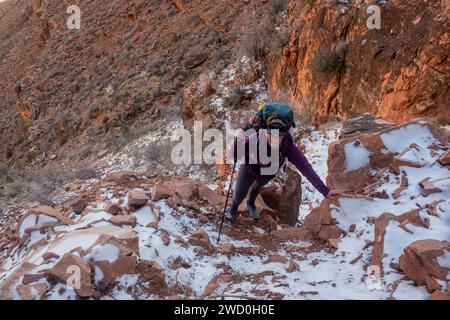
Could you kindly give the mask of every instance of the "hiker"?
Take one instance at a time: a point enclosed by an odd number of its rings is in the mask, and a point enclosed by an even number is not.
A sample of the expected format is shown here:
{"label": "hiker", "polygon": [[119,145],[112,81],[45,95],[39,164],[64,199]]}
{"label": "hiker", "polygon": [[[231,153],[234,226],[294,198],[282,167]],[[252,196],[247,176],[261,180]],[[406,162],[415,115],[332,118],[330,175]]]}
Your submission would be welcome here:
{"label": "hiker", "polygon": [[[260,107],[259,122],[264,122],[255,127],[257,131],[237,143],[234,143],[232,149],[234,160],[237,161],[238,145],[240,142],[244,144],[245,151],[241,158],[245,158],[242,166],[240,167],[231,205],[226,212],[225,217],[229,220],[236,220],[238,208],[248,193],[248,199],[246,205],[252,217],[256,220],[260,218],[260,214],[255,205],[255,200],[261,189],[265,185],[276,176],[277,171],[272,174],[264,174],[263,170],[271,165],[270,163],[263,165],[260,160],[259,146],[252,150],[258,150],[256,155],[250,152],[251,147],[262,142],[267,144],[267,154],[270,158],[271,152],[278,152],[279,156],[278,167],[276,171],[282,166],[286,159],[297,167],[297,168],[324,197],[332,197],[342,195],[342,192],[338,190],[330,190],[322,181],[299,148],[293,143],[293,139],[289,132],[290,128],[294,126],[292,109],[289,106],[277,103],[269,104],[269,111],[263,109],[266,107]],[[266,117],[268,113],[273,113],[264,120],[263,113]],[[283,116],[283,110],[287,112],[287,116]],[[281,117],[276,114],[281,112]]]}

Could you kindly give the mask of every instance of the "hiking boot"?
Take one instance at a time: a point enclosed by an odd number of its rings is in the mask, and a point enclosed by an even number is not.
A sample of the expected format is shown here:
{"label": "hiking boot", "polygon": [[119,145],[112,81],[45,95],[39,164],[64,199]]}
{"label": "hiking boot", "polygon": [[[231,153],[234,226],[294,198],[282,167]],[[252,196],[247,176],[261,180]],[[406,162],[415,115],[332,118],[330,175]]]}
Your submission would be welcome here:
{"label": "hiking boot", "polygon": [[254,204],[249,204],[251,203],[247,202],[247,208],[250,212],[251,215],[254,220],[259,220],[260,218],[260,212],[259,212]]}
{"label": "hiking boot", "polygon": [[225,218],[228,220],[233,221],[235,221],[237,217],[237,210],[232,207],[228,208],[225,214]]}

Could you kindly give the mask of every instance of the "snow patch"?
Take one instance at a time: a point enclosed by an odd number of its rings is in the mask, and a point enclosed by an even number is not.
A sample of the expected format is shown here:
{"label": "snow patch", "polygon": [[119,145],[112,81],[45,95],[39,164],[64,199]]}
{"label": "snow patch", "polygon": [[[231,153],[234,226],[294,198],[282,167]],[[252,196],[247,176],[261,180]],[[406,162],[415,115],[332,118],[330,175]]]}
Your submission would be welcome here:
{"label": "snow patch", "polygon": [[370,152],[364,147],[362,143],[357,140],[353,142],[348,143],[344,146],[345,156],[345,172],[354,171],[365,167],[369,165],[370,156]]}

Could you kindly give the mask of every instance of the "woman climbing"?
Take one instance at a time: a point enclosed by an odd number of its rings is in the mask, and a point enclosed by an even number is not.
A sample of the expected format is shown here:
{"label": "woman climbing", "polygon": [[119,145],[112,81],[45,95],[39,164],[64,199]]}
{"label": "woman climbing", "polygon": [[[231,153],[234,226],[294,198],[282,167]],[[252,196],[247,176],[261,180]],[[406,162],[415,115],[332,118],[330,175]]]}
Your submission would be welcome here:
{"label": "woman climbing", "polygon": [[[240,168],[231,204],[224,216],[229,220],[236,220],[238,208],[248,193],[248,197],[246,206],[252,216],[256,220],[260,218],[260,214],[256,207],[255,202],[256,198],[262,187],[275,177],[278,170],[283,164],[286,159],[297,167],[297,168],[324,197],[332,197],[342,195],[342,192],[338,190],[330,190],[322,181],[299,148],[294,143],[289,131],[292,126],[295,126],[292,109],[287,105],[276,103],[269,103],[264,106],[260,106],[260,110],[257,115],[248,128],[252,128],[257,131],[245,137],[242,142],[234,143],[232,150],[232,155],[235,161],[245,158]],[[275,171],[267,170],[273,167],[274,155],[279,157],[276,162],[277,166]],[[262,160],[262,154],[265,154],[271,161],[267,162]],[[238,144],[242,144],[239,148]]]}

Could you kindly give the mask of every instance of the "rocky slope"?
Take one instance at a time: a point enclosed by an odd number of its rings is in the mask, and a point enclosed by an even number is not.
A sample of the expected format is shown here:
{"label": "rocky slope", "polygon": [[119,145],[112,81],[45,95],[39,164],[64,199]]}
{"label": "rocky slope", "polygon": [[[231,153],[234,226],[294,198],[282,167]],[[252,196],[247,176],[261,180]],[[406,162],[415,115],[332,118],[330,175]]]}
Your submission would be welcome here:
{"label": "rocky slope", "polygon": [[[428,2],[406,7],[398,1],[382,1],[382,30],[365,30],[365,2],[273,1],[170,1],[84,2],[82,29],[74,33],[64,28],[66,3],[44,0],[33,1],[11,0],[0,4],[0,74],[0,137],[0,241],[0,299],[177,299],[182,298],[303,299],[449,299],[450,245],[449,133],[445,128],[427,119],[394,125],[423,114],[448,124],[446,104],[448,56],[440,1]],[[346,195],[338,199],[325,199],[289,165],[262,193],[257,201],[264,218],[255,224],[243,207],[236,224],[225,223],[220,246],[215,243],[230,169],[222,165],[175,165],[169,160],[175,130],[192,127],[193,121],[201,121],[204,128],[239,128],[254,113],[256,105],[287,91],[301,118],[292,136],[322,178],[331,186],[346,190]],[[338,69],[324,70],[317,63],[330,56],[329,50],[344,54]],[[306,124],[330,120],[330,114],[349,121],[342,124],[333,121],[315,130]],[[351,116],[365,110],[391,121],[391,123],[368,114]],[[47,170],[30,171],[43,165]]]}
{"label": "rocky slope", "polygon": [[23,166],[43,166],[50,160],[70,159],[78,161],[125,144],[122,140],[153,130],[175,119],[192,117],[191,112],[200,110],[205,114],[213,111],[206,103],[183,108],[183,91],[204,72],[216,75],[247,51],[251,51],[252,45],[247,42],[241,45],[248,31],[246,27],[251,15],[253,20],[264,24],[267,30],[274,32],[279,19],[279,11],[268,1],[217,1],[213,2],[172,0],[158,1],[84,1],[81,5],[81,30],[69,30],[66,26],[68,3],[54,0],[9,0],[0,4],[0,76],[0,146],[2,151],[0,161]]}

